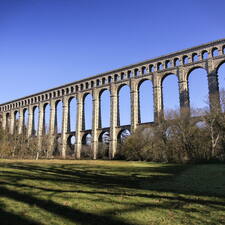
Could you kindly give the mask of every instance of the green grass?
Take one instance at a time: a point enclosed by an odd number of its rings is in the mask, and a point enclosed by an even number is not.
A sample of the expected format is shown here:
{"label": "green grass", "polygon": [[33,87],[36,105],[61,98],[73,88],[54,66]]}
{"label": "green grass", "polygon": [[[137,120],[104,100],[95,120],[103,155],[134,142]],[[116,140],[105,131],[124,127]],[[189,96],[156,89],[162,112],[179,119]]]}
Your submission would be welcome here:
{"label": "green grass", "polygon": [[0,160],[0,225],[42,224],[52,225],[63,224],[103,225],[154,224],[169,224],[174,225],[179,224],[202,224],[206,225],[221,224],[225,224],[225,165],[221,164],[197,165],[183,165],[137,162],[103,161],[59,161],[55,160],[49,161],[16,161]]}

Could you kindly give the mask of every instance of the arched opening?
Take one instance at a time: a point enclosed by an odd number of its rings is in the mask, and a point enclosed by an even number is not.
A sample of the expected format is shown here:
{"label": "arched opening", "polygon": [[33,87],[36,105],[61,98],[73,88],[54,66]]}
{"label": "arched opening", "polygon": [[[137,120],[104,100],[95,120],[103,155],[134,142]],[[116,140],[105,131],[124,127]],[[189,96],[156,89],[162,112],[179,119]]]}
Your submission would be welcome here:
{"label": "arched opening", "polygon": [[14,114],[14,133],[18,133],[19,121],[19,116],[20,116],[18,111],[15,111]]}
{"label": "arched opening", "polygon": [[62,125],[63,111],[63,107],[61,99],[60,101],[57,101],[56,104],[56,130],[59,135],[62,131]]}
{"label": "arched opening", "polygon": [[222,49],[222,53],[225,54],[225,46],[223,46]]}
{"label": "arched opening", "polygon": [[219,87],[220,97],[221,105],[224,112],[225,110],[225,62],[223,62],[218,68],[217,70],[218,78]]}
{"label": "arched opening", "polygon": [[72,132],[76,131],[76,123],[77,107],[77,103],[76,98],[72,97],[73,98],[70,98],[68,103],[69,111],[69,131]]}
{"label": "arched opening", "polygon": [[103,159],[107,159],[109,156],[109,146],[110,136],[108,131],[103,131],[99,136],[98,152],[98,156],[97,158]]}
{"label": "arched opening", "polygon": [[37,136],[38,128],[38,118],[39,120],[38,116],[39,112],[39,107],[35,106],[33,108],[33,128],[32,135]]}
{"label": "arched opening", "polygon": [[189,63],[188,56],[183,56],[183,64],[188,64]]}
{"label": "arched opening", "polygon": [[130,102],[130,89],[127,85],[123,85],[125,86],[120,87],[118,91],[119,101],[119,109],[118,107],[119,112],[118,125],[126,125],[130,124],[131,120],[130,113],[131,109]]}
{"label": "arched opening", "polygon": [[119,80],[123,80],[125,77],[125,73],[123,71],[121,74],[121,79]]}
{"label": "arched opening", "polygon": [[75,135],[70,135],[67,140],[67,151],[66,155],[72,157],[74,156],[74,151],[75,147],[76,139]]}
{"label": "arched opening", "polygon": [[85,122],[84,126],[84,130],[87,130],[92,128],[92,98],[91,94],[86,94],[88,95],[84,96],[83,102],[84,100],[84,122]]}
{"label": "arched opening", "polygon": [[197,62],[198,61],[198,57],[197,53],[193,53],[192,56],[192,60],[193,62]]}
{"label": "arched opening", "polygon": [[142,69],[142,73],[143,75],[147,74],[147,70],[145,66],[143,66]]}
{"label": "arched opening", "polygon": [[139,89],[138,87],[139,93],[139,98],[140,122],[142,123],[150,122],[154,121],[154,112],[153,93],[153,89],[152,82],[149,80],[144,80],[139,83]]}
{"label": "arched opening", "polygon": [[89,133],[85,134],[84,134],[82,139],[82,143],[81,158],[84,159],[91,159],[92,157],[91,145],[92,141],[92,135]]}
{"label": "arched opening", "polygon": [[10,113],[6,113],[6,130],[9,131],[10,125]]}
{"label": "arched opening", "polygon": [[60,156],[60,155],[62,148],[62,139],[60,135],[58,136],[57,136],[55,140],[54,147],[53,156],[55,157]]}
{"label": "arched opening", "polygon": [[100,93],[100,116],[101,122],[100,127],[110,127],[110,92],[107,90],[105,90]]}
{"label": "arched opening", "polygon": [[129,78],[133,77],[133,73],[130,69],[127,73],[127,77]]}
{"label": "arched opening", "polygon": [[200,121],[202,120],[198,121],[195,123],[195,126],[200,129],[204,129],[207,125],[205,121]]}
{"label": "arched opening", "polygon": [[203,51],[202,54],[202,59],[204,60],[208,58],[208,52],[207,51]]}
{"label": "arched opening", "polygon": [[49,127],[50,119],[50,104],[45,104],[44,107],[44,125],[43,123],[44,134],[48,134],[49,133],[49,129],[50,125]]}
{"label": "arched opening", "polygon": [[179,58],[175,58],[174,61],[174,65],[175,67],[180,65],[180,61]]}
{"label": "arched opening", "polygon": [[163,66],[161,62],[160,61],[157,65],[157,69],[158,71],[163,70]]}
{"label": "arched opening", "polygon": [[219,56],[219,53],[217,48],[213,48],[212,51],[212,57],[214,57]]}
{"label": "arched opening", "polygon": [[124,129],[119,132],[117,137],[118,143],[123,143],[126,139],[129,135],[130,137],[130,131],[128,129]]}
{"label": "arched opening", "polygon": [[208,86],[207,73],[204,69],[200,68],[195,68],[188,74],[189,92],[190,101],[191,113],[192,116],[196,116],[204,114],[204,111],[208,110]]}
{"label": "arched opening", "polygon": [[114,80],[115,82],[118,81],[118,76],[119,78],[118,74],[115,74],[114,76]]}
{"label": "arched opening", "polygon": [[178,79],[176,75],[174,74],[169,74],[162,80],[162,85],[163,103],[163,107],[165,118],[166,116],[171,110],[179,112],[179,104],[180,106],[179,99],[179,92]]}
{"label": "arched opening", "polygon": [[111,83],[112,79],[112,77],[110,75],[108,78],[108,83]]}
{"label": "arched opening", "polygon": [[137,67],[134,71],[134,75],[137,76],[141,75],[140,74],[140,72],[138,68]]}
{"label": "arched opening", "polygon": [[26,108],[24,109],[23,110],[23,126],[22,131],[23,129],[23,134],[27,134],[28,122],[28,109]]}
{"label": "arched opening", "polygon": [[165,65],[166,68],[170,68],[171,66],[171,62],[168,60],[166,60]]}
{"label": "arched opening", "polygon": [[150,72],[154,72],[154,65],[150,64],[152,65],[149,65],[149,70]]}

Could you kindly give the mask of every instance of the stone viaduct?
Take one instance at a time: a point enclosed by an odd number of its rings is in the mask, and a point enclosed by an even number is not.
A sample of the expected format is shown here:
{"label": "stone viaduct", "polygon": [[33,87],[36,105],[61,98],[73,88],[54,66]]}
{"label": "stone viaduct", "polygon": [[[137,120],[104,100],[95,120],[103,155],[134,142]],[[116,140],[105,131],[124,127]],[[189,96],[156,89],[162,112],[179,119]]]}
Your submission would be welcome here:
{"label": "stone viaduct", "polygon": [[[198,68],[202,68],[206,70],[208,75],[208,85],[209,97],[218,92],[218,77],[217,72],[220,65],[225,62],[225,39],[221,39],[216,41],[179,51],[135,64],[127,66],[58,87],[14,100],[0,105],[0,113],[3,129],[7,129],[12,135],[17,131],[21,135],[24,131],[28,137],[37,136],[39,149],[41,149],[43,137],[45,133],[45,111],[46,105],[50,104],[49,138],[48,143],[49,152],[53,152],[53,144],[57,137],[61,136],[61,149],[60,154],[65,159],[67,150],[68,143],[68,139],[71,135],[75,135],[76,139],[74,146],[74,154],[76,159],[80,158],[84,137],[88,134],[92,135],[91,148],[93,160],[97,158],[98,145],[101,140],[102,133],[107,131],[110,135],[109,144],[109,158],[114,158],[117,147],[118,135],[122,130],[127,129],[132,133],[139,126],[141,126],[140,119],[139,88],[141,83],[146,80],[151,80],[153,88],[154,110],[154,121],[157,121],[163,111],[162,82],[165,77],[171,74],[175,74],[178,79],[179,90],[180,108],[189,107],[189,94],[188,77],[192,70]],[[119,90],[125,85],[130,86],[131,116],[131,120],[130,125],[120,126],[119,111]],[[101,127],[101,109],[100,100],[101,94],[106,90],[110,91],[110,127]],[[92,130],[85,130],[84,120],[85,116],[84,111],[84,99],[88,94],[92,94]],[[69,124],[70,118],[70,102],[74,97],[77,102],[76,131],[71,133]],[[63,104],[62,129],[61,133],[57,133],[56,110],[56,106],[60,100]],[[36,134],[34,131],[34,110],[38,107],[38,128]],[[28,123],[25,130],[24,114],[28,110]],[[18,127],[16,130],[16,114],[19,114],[18,121]]]}

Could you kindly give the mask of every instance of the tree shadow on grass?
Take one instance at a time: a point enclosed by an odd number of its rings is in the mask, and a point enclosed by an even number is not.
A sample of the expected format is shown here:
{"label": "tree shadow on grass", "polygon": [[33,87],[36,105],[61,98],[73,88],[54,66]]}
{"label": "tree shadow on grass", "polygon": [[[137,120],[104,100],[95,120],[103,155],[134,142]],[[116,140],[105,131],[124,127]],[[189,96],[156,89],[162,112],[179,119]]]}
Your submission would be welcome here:
{"label": "tree shadow on grass", "polygon": [[[116,217],[115,215],[124,213],[133,212],[145,209],[153,209],[157,208],[167,210],[179,210],[188,213],[194,210],[200,213],[204,213],[201,208],[197,209],[193,209],[185,208],[185,205],[192,204],[209,205],[211,209],[217,210],[221,210],[221,207],[225,207],[225,203],[224,198],[218,201],[195,198],[195,199],[182,196],[178,194],[189,194],[193,195],[193,193],[186,191],[172,189],[160,186],[160,180],[173,179],[179,173],[190,167],[171,166],[151,167],[122,168],[113,168],[113,172],[107,167],[87,166],[76,164],[76,167],[69,165],[46,165],[45,168],[36,164],[16,164],[4,164],[4,168],[20,170],[18,171],[2,171],[0,187],[0,196],[31,205],[34,204],[38,207],[58,216],[79,224],[86,225],[105,224],[110,225],[119,224],[126,225],[131,224]],[[51,200],[44,200],[30,195],[6,188],[4,185],[20,188],[35,189],[48,193],[79,193],[92,195],[115,196],[141,197],[149,199],[157,199],[162,202],[156,203],[131,203],[124,201],[124,209],[105,210],[101,214],[85,212],[81,210],[62,205]],[[29,184],[19,183],[24,180],[48,181],[52,184],[57,183],[63,184],[82,185],[89,188],[86,190],[78,190],[74,188],[67,190],[53,188],[43,187],[39,185],[35,186]],[[145,182],[159,184],[151,186],[143,185]],[[212,223],[205,221],[202,217],[202,224],[210,224]],[[138,171],[143,172],[142,177],[138,177]],[[219,218],[213,222],[221,223],[222,220]],[[162,192],[172,193],[174,196],[169,196]],[[107,202],[106,198],[102,197],[102,202]],[[139,192],[133,193],[133,190],[137,190]],[[151,176],[145,176],[149,172]],[[150,193],[147,191],[154,191],[154,193]],[[218,197],[215,194],[211,197]],[[190,215],[194,220],[194,215]],[[95,190],[88,190],[92,188]]]}
{"label": "tree shadow on grass", "polygon": [[[85,225],[95,225],[104,224],[117,225],[115,224],[122,225],[127,225],[130,224],[123,221],[108,215],[107,216],[95,214],[93,213],[84,212],[80,210],[76,209],[73,209],[67,206],[64,206],[50,200],[46,200],[40,199],[30,195],[7,189],[8,188],[0,187],[0,197],[4,197],[21,202],[31,205],[35,205],[40,208],[45,210],[53,214],[57,215],[66,219],[70,220],[71,222],[78,223]],[[13,224],[17,224],[15,222],[15,220]]]}
{"label": "tree shadow on grass", "polygon": [[5,210],[0,207],[0,224],[3,225],[41,225],[41,223],[36,222],[30,219],[28,219],[23,216],[17,215],[10,212],[5,211]]}

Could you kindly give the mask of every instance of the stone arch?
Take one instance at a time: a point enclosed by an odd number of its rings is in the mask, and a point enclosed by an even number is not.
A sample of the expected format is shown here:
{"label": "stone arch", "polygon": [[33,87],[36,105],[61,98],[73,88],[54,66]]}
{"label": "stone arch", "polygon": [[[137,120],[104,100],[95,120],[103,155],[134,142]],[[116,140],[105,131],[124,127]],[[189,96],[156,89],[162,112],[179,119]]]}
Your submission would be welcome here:
{"label": "stone arch", "polygon": [[56,156],[60,156],[60,154],[62,151],[62,139],[61,135],[57,135],[55,138],[54,144],[53,155],[53,156],[58,157]]}
{"label": "stone arch", "polygon": [[109,157],[109,149],[110,139],[110,135],[109,131],[102,131],[99,136],[98,139],[99,144],[98,145],[98,154],[97,158],[101,159],[105,159]]}
{"label": "stone arch", "polygon": [[118,81],[119,75],[117,74],[114,75],[114,80],[115,82]]}
{"label": "stone arch", "polygon": [[39,107],[36,105],[32,107],[33,119],[32,131],[32,135],[37,136],[38,128],[38,124],[39,120],[38,116],[39,112]]}
{"label": "stone arch", "polygon": [[191,67],[187,72],[184,77],[187,81],[188,80],[189,76],[194,70],[198,69],[202,69],[206,71],[207,70],[203,67],[198,65]]}
{"label": "stone arch", "polygon": [[155,65],[151,64],[149,66],[149,72],[154,72],[154,66]]}
{"label": "stone arch", "polygon": [[147,70],[146,66],[142,66],[141,71],[142,71],[142,75],[143,75],[147,74]]}
{"label": "stone arch", "polygon": [[71,96],[68,100],[68,110],[69,116],[68,121],[69,119],[68,129],[71,133],[72,132],[76,131],[76,124],[77,120],[76,122],[77,110],[77,98],[76,100],[75,96]]}
{"label": "stone arch", "polygon": [[199,58],[197,53],[193,53],[192,56],[192,62],[196,62],[200,59]]}
{"label": "stone arch", "polygon": [[88,92],[83,95],[83,118],[84,124],[83,126],[84,130],[87,129],[91,129],[92,127],[92,116],[93,104],[92,99],[93,101],[93,97],[91,93]]}
{"label": "stone arch", "polygon": [[96,81],[96,85],[97,87],[100,86],[100,80],[98,78]]}
{"label": "stone arch", "polygon": [[168,69],[166,68],[171,68],[172,64],[171,66],[171,61],[170,60],[166,60],[165,63],[165,68]]}
{"label": "stone arch", "polygon": [[220,101],[222,108],[223,111],[225,111],[225,60],[223,60],[223,61],[219,63],[219,64],[216,68],[216,72],[218,76],[218,84],[220,95]]}
{"label": "stone arch", "polygon": [[140,74],[139,68],[135,68],[134,71],[134,76],[139,76]]}
{"label": "stone arch", "polygon": [[130,88],[128,84],[124,83],[120,85],[117,90],[118,100],[118,125],[125,125],[130,124],[131,120],[131,113],[130,96]]}
{"label": "stone arch", "polygon": [[25,108],[22,110],[23,116],[22,131],[23,134],[26,134],[27,133],[28,123],[28,108]]}
{"label": "stone arch", "polygon": [[100,106],[99,113],[99,127],[110,127],[110,92],[106,87],[99,92],[99,108]]}
{"label": "stone arch", "polygon": [[63,104],[62,100],[58,100],[55,102],[55,106],[56,124],[55,122],[56,126],[56,131],[59,135],[62,131],[62,126],[63,110]]}
{"label": "stone arch", "polygon": [[[198,109],[196,110],[198,111],[193,110],[195,111],[192,110],[191,113],[192,116],[196,116],[203,113],[204,110],[207,110],[208,104],[208,86],[207,71],[203,68],[201,66],[197,66],[190,69],[187,74],[187,78],[189,86],[189,91],[190,105],[191,109]],[[201,86],[201,88],[199,88],[199,83]]]}
{"label": "stone arch", "polygon": [[203,50],[201,54],[203,60],[208,59],[208,51],[207,50]]}
{"label": "stone arch", "polygon": [[117,139],[118,143],[123,143],[128,136],[130,136],[131,132],[130,134],[130,130],[129,130],[125,128],[126,129],[122,129],[118,132]]}
{"label": "stone arch", "polygon": [[91,159],[92,157],[91,145],[92,141],[92,137],[91,132],[88,132],[84,134],[82,138],[82,143],[81,158],[84,159]]}
{"label": "stone arch", "polygon": [[178,58],[174,58],[174,66],[176,67],[180,65],[180,59]]}
{"label": "stone arch", "polygon": [[106,84],[106,78],[104,76],[102,79],[102,83],[103,85]]}
{"label": "stone arch", "polygon": [[108,83],[111,83],[112,81],[112,77],[110,76],[108,76]]}
{"label": "stone arch", "polygon": [[157,65],[157,71],[163,70],[163,64],[160,62],[158,62]]}
{"label": "stone arch", "polygon": [[18,133],[19,122],[20,112],[17,110],[15,110],[13,114],[14,118],[14,133]]}
{"label": "stone arch", "polygon": [[180,103],[179,100],[179,79],[177,75],[178,74],[171,73],[167,73],[162,77],[161,81],[162,93],[162,107],[164,111],[164,115],[166,116],[166,112],[172,110],[178,111]]}
{"label": "stone arch", "polygon": [[69,156],[74,156],[75,152],[74,152],[76,140],[76,138],[74,134],[73,135],[69,135],[67,139],[67,146],[66,155]]}
{"label": "stone arch", "polygon": [[49,127],[50,119],[50,105],[49,103],[45,103],[43,106],[43,113],[44,111],[43,120],[43,132],[44,134],[48,134],[49,133],[50,125]]}
{"label": "stone arch", "polygon": [[138,121],[142,123],[149,122],[153,122],[154,120],[154,107],[153,88],[153,84],[151,79],[147,79],[147,78],[139,81],[137,88],[138,88],[139,106],[140,121]]}
{"label": "stone arch", "polygon": [[216,57],[219,56],[219,52],[217,47],[216,47],[212,48],[212,49],[211,53],[212,57]]}
{"label": "stone arch", "polygon": [[186,55],[185,54],[182,58],[183,65],[184,64],[188,64],[189,62],[188,56]]}
{"label": "stone arch", "polygon": [[223,60],[218,63],[215,67],[216,74],[217,72],[218,74],[218,71],[222,64],[223,65],[225,62],[224,58]]}
{"label": "stone arch", "polygon": [[133,77],[133,71],[132,70],[128,70],[127,73],[127,77],[128,79],[132,77]]}

